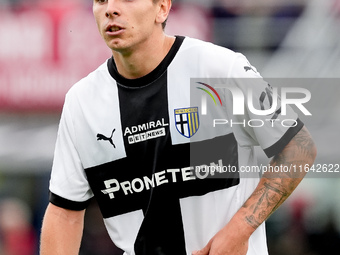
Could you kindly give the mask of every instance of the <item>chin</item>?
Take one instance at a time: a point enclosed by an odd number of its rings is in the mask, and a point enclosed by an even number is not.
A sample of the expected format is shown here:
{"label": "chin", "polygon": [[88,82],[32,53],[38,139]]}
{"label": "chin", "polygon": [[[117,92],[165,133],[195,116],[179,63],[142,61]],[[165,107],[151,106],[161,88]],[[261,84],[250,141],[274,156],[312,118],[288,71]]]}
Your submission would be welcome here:
{"label": "chin", "polygon": [[106,41],[107,46],[112,50],[118,51],[119,50],[123,50],[125,48],[123,43],[120,41],[116,39],[110,41]]}
{"label": "chin", "polygon": [[129,49],[130,49],[129,47],[115,44],[108,47],[113,51],[123,54],[125,54],[129,53]]}

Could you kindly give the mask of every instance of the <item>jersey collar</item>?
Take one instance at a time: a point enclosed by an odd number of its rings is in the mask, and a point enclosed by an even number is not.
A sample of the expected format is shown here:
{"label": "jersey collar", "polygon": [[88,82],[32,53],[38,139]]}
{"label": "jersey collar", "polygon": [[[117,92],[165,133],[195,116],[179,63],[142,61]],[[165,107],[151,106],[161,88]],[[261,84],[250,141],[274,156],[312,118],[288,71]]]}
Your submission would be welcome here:
{"label": "jersey collar", "polygon": [[128,79],[124,77],[119,74],[113,57],[110,58],[107,63],[108,70],[111,76],[116,80],[118,84],[123,86],[136,88],[137,87],[142,87],[147,85],[151,83],[161,76],[167,69],[170,64],[176,55],[185,38],[186,37],[180,36],[176,36],[176,37],[175,41],[170,50],[161,63],[152,71],[148,74],[142,77],[135,79]]}

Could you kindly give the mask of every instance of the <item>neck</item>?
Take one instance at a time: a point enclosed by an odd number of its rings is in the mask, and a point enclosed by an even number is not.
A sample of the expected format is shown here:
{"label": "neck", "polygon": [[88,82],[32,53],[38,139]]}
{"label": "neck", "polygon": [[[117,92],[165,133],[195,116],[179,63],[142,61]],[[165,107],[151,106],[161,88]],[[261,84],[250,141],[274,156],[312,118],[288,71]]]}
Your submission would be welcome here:
{"label": "neck", "polygon": [[164,34],[156,39],[148,40],[141,45],[135,49],[129,52],[121,52],[113,51],[113,55],[119,74],[128,79],[134,79],[139,78],[146,75],[155,69],[162,61],[169,51],[175,40],[174,37],[167,36]]}

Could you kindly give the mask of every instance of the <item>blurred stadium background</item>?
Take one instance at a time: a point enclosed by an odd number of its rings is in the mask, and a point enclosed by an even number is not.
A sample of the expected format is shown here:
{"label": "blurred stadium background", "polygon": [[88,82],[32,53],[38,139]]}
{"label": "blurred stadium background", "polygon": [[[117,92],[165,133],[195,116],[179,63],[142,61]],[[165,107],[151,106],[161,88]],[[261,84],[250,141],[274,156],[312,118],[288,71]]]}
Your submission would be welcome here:
{"label": "blurred stadium background", "polygon": [[[29,255],[38,254],[38,243],[42,217],[48,201],[48,184],[59,117],[65,94],[72,84],[102,63],[111,55],[99,36],[92,15],[92,1],[88,0],[0,0],[0,255]],[[312,94],[312,101],[309,106],[314,117],[304,119],[316,141],[319,153],[317,163],[340,164],[340,138],[339,131],[340,117],[339,91],[340,63],[340,0],[175,0],[166,33],[185,35],[213,42],[245,54],[251,62],[265,77],[303,79],[305,86]],[[291,197],[267,222],[270,255],[305,255],[340,254],[340,180],[337,175],[324,175],[320,177],[306,178]],[[111,255],[122,254],[109,241],[94,201],[86,214],[86,223],[80,255]],[[260,151],[260,161],[266,161]]]}

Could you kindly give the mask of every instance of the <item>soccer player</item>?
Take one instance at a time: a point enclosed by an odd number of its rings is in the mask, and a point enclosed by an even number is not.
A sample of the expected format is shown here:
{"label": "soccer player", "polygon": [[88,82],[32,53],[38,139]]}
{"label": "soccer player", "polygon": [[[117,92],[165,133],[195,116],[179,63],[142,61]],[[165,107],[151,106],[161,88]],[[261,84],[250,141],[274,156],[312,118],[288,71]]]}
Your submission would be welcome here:
{"label": "soccer player", "polygon": [[[244,107],[244,114],[233,114],[233,103],[231,91],[241,91],[247,99],[249,94],[256,109],[268,110],[274,105],[275,93],[243,55],[212,44],[181,36],[174,37],[164,34],[164,28],[171,6],[171,0],[93,0],[93,12],[100,33],[113,55],[103,65],[73,86],[67,94],[60,123],[50,183],[50,201],[43,222],[40,251],[41,255],[62,254],[78,254],[82,235],[85,209],[92,196],[97,200],[107,229],[112,241],[128,255],[204,255],[267,254],[264,222],[285,200],[293,191],[305,175],[305,171],[291,171],[265,172],[262,177],[247,177],[240,169],[257,164],[254,154],[254,146],[259,145],[271,159],[270,166],[285,169],[293,165],[312,165],[317,151],[309,133],[290,107],[282,117],[279,103],[270,116],[256,115],[246,104],[237,106]],[[228,83],[230,87],[216,89],[209,79],[214,77]],[[282,118],[290,119],[291,124],[281,123]],[[225,125],[217,125],[216,120],[224,120]],[[230,168],[236,171],[223,171]]]}

